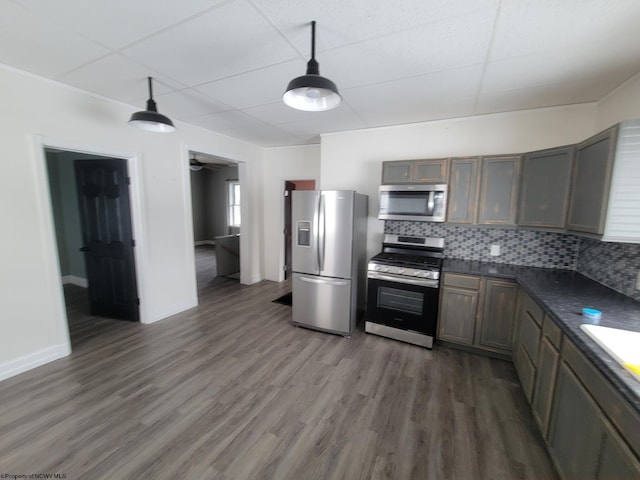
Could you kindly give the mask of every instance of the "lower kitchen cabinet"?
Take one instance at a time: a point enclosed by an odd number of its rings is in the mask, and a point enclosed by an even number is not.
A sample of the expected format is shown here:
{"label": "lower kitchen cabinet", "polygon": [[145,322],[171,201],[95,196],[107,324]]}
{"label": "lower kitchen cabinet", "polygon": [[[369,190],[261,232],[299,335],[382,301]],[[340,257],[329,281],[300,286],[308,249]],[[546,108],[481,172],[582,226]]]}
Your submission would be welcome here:
{"label": "lower kitchen cabinet", "polygon": [[[556,378],[560,357],[560,353],[547,337],[543,337],[540,346],[538,361],[536,371],[535,386],[532,397],[532,410],[534,417],[537,422],[543,437],[547,436],[549,420],[550,416]],[[552,321],[547,317],[544,321]]]}
{"label": "lower kitchen cabinet", "polygon": [[598,407],[576,376],[564,362],[560,367],[555,393],[555,399],[548,441],[550,452],[562,478],[595,478],[603,429]]}
{"label": "lower kitchen cabinet", "polygon": [[515,314],[517,291],[517,284],[512,281],[468,275],[444,273],[441,297],[438,334],[440,340],[502,354],[509,354],[513,320]]}
{"label": "lower kitchen cabinet", "polygon": [[477,340],[478,345],[485,348],[508,352],[510,351],[511,336],[516,306],[518,287],[515,282],[486,278],[484,281],[484,298],[482,314],[479,319],[479,332]]}
{"label": "lower kitchen cabinet", "polygon": [[561,476],[565,478],[629,479],[640,478],[640,461],[611,423],[580,380],[567,363],[563,362],[559,371],[548,441],[551,455]]}

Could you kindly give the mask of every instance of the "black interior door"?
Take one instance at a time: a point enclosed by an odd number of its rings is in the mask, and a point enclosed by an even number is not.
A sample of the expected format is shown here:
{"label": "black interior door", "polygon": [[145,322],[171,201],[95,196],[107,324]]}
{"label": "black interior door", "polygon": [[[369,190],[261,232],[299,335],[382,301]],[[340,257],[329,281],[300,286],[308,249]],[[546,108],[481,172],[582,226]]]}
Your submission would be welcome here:
{"label": "black interior door", "polygon": [[134,260],[134,241],[132,233],[128,179],[126,161],[121,159],[74,160],[83,242],[81,249],[84,253],[87,273],[90,310],[93,315],[132,321],[139,321],[139,312]]}
{"label": "black interior door", "polygon": [[291,206],[291,192],[296,189],[295,183],[289,181],[285,181],[284,204],[284,220],[285,228],[284,226],[285,246],[285,271],[284,278],[288,279],[291,273],[292,257],[292,247],[291,243],[292,233]]}

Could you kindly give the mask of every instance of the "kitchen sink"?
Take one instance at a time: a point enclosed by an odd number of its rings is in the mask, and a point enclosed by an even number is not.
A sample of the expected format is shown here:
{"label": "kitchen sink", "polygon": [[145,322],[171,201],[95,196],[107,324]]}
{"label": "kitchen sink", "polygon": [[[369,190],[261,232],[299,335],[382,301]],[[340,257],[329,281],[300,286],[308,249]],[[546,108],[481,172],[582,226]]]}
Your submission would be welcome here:
{"label": "kitchen sink", "polygon": [[613,358],[633,373],[636,380],[640,381],[640,332],[636,332],[632,331],[589,324],[583,324],[579,327],[588,335]]}

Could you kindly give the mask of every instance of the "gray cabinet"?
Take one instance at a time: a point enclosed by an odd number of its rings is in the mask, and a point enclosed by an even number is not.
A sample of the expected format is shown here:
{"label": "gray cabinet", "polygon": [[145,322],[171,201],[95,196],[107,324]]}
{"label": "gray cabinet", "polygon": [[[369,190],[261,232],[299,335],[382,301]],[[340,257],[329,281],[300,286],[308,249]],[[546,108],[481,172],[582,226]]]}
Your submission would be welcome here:
{"label": "gray cabinet", "polygon": [[564,228],[566,224],[566,217],[568,209],[573,160],[575,150],[574,146],[569,146],[527,153],[523,156],[518,211],[518,225],[538,227],[557,228]]}
{"label": "gray cabinet", "polygon": [[473,276],[444,273],[443,286],[441,294],[438,330],[438,339],[465,345],[473,345],[474,340],[477,310],[479,296],[480,278]]}
{"label": "gray cabinet", "polygon": [[452,158],[450,164],[450,178],[448,196],[448,207],[447,222],[451,223],[466,224],[472,224],[476,222],[479,184],[479,164],[480,160],[477,156],[468,158]]}
{"label": "gray cabinet", "polygon": [[413,173],[413,182],[420,183],[447,183],[449,174],[449,159],[418,160],[414,162]]}
{"label": "gray cabinet", "polygon": [[618,129],[617,126],[600,133],[577,145],[576,150],[575,170],[572,189],[567,227],[572,230],[589,233],[603,234],[615,152],[616,138]]}
{"label": "gray cabinet", "polygon": [[[537,422],[543,437],[547,436],[551,408],[560,356],[558,351],[547,337],[543,337],[540,347],[532,403],[532,409],[534,417]],[[545,321],[552,321],[546,317]]]}
{"label": "gray cabinet", "polygon": [[547,438],[550,454],[562,478],[582,478],[613,479],[640,478],[640,415],[623,399],[612,385],[576,347],[566,336],[562,342],[561,357],[553,399]]}
{"label": "gray cabinet", "polygon": [[513,225],[516,219],[517,193],[519,180],[520,156],[495,156],[491,157],[482,157],[482,164],[480,198],[478,208],[478,224]]}
{"label": "gray cabinet", "polygon": [[518,333],[513,346],[513,360],[527,400],[531,402],[533,397],[537,371],[539,345],[542,330],[541,326],[544,315],[542,310],[530,296],[523,292],[521,293],[517,318],[517,329]]}
{"label": "gray cabinet", "polygon": [[566,363],[561,363],[555,393],[555,398],[548,440],[551,455],[561,476],[565,478],[595,478],[596,474],[601,439],[603,432],[602,423],[598,421],[600,413],[597,405]]}
{"label": "gray cabinet", "polygon": [[445,273],[441,293],[439,322],[438,327],[438,339],[500,354],[509,354],[510,346],[518,285],[510,281],[449,273]]}
{"label": "gray cabinet", "polygon": [[482,315],[479,322],[480,326],[477,342],[479,346],[500,351],[509,352],[514,318],[516,310],[516,303],[518,287],[514,282],[492,279],[485,279],[484,286],[484,298]]}
{"label": "gray cabinet", "polygon": [[383,162],[382,173],[382,184],[425,183],[447,183],[449,172],[449,158],[443,158],[441,159],[407,160],[408,161],[387,161]]}
{"label": "gray cabinet", "polygon": [[600,458],[596,474],[596,478],[601,479],[629,479],[640,478],[640,462],[614,428],[605,418],[601,418],[603,425],[603,434],[600,453]]}
{"label": "gray cabinet", "polygon": [[385,161],[382,166],[382,184],[412,183],[413,165],[413,161]]}

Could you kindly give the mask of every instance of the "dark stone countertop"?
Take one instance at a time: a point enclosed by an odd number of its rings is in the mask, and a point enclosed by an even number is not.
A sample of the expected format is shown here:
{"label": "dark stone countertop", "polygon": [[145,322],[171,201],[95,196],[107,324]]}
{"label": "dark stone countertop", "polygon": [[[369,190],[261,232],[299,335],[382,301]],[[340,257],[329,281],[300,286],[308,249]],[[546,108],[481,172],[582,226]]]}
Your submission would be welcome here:
{"label": "dark stone countertop", "polygon": [[511,279],[515,280],[539,303],[565,334],[605,377],[609,379],[622,395],[640,413],[640,383],[634,375],[616,361],[586,334],[579,327],[583,323],[582,308],[594,308],[603,312],[599,325],[640,332],[640,303],[574,271],[519,266],[452,259],[444,259],[443,271],[448,272]]}

